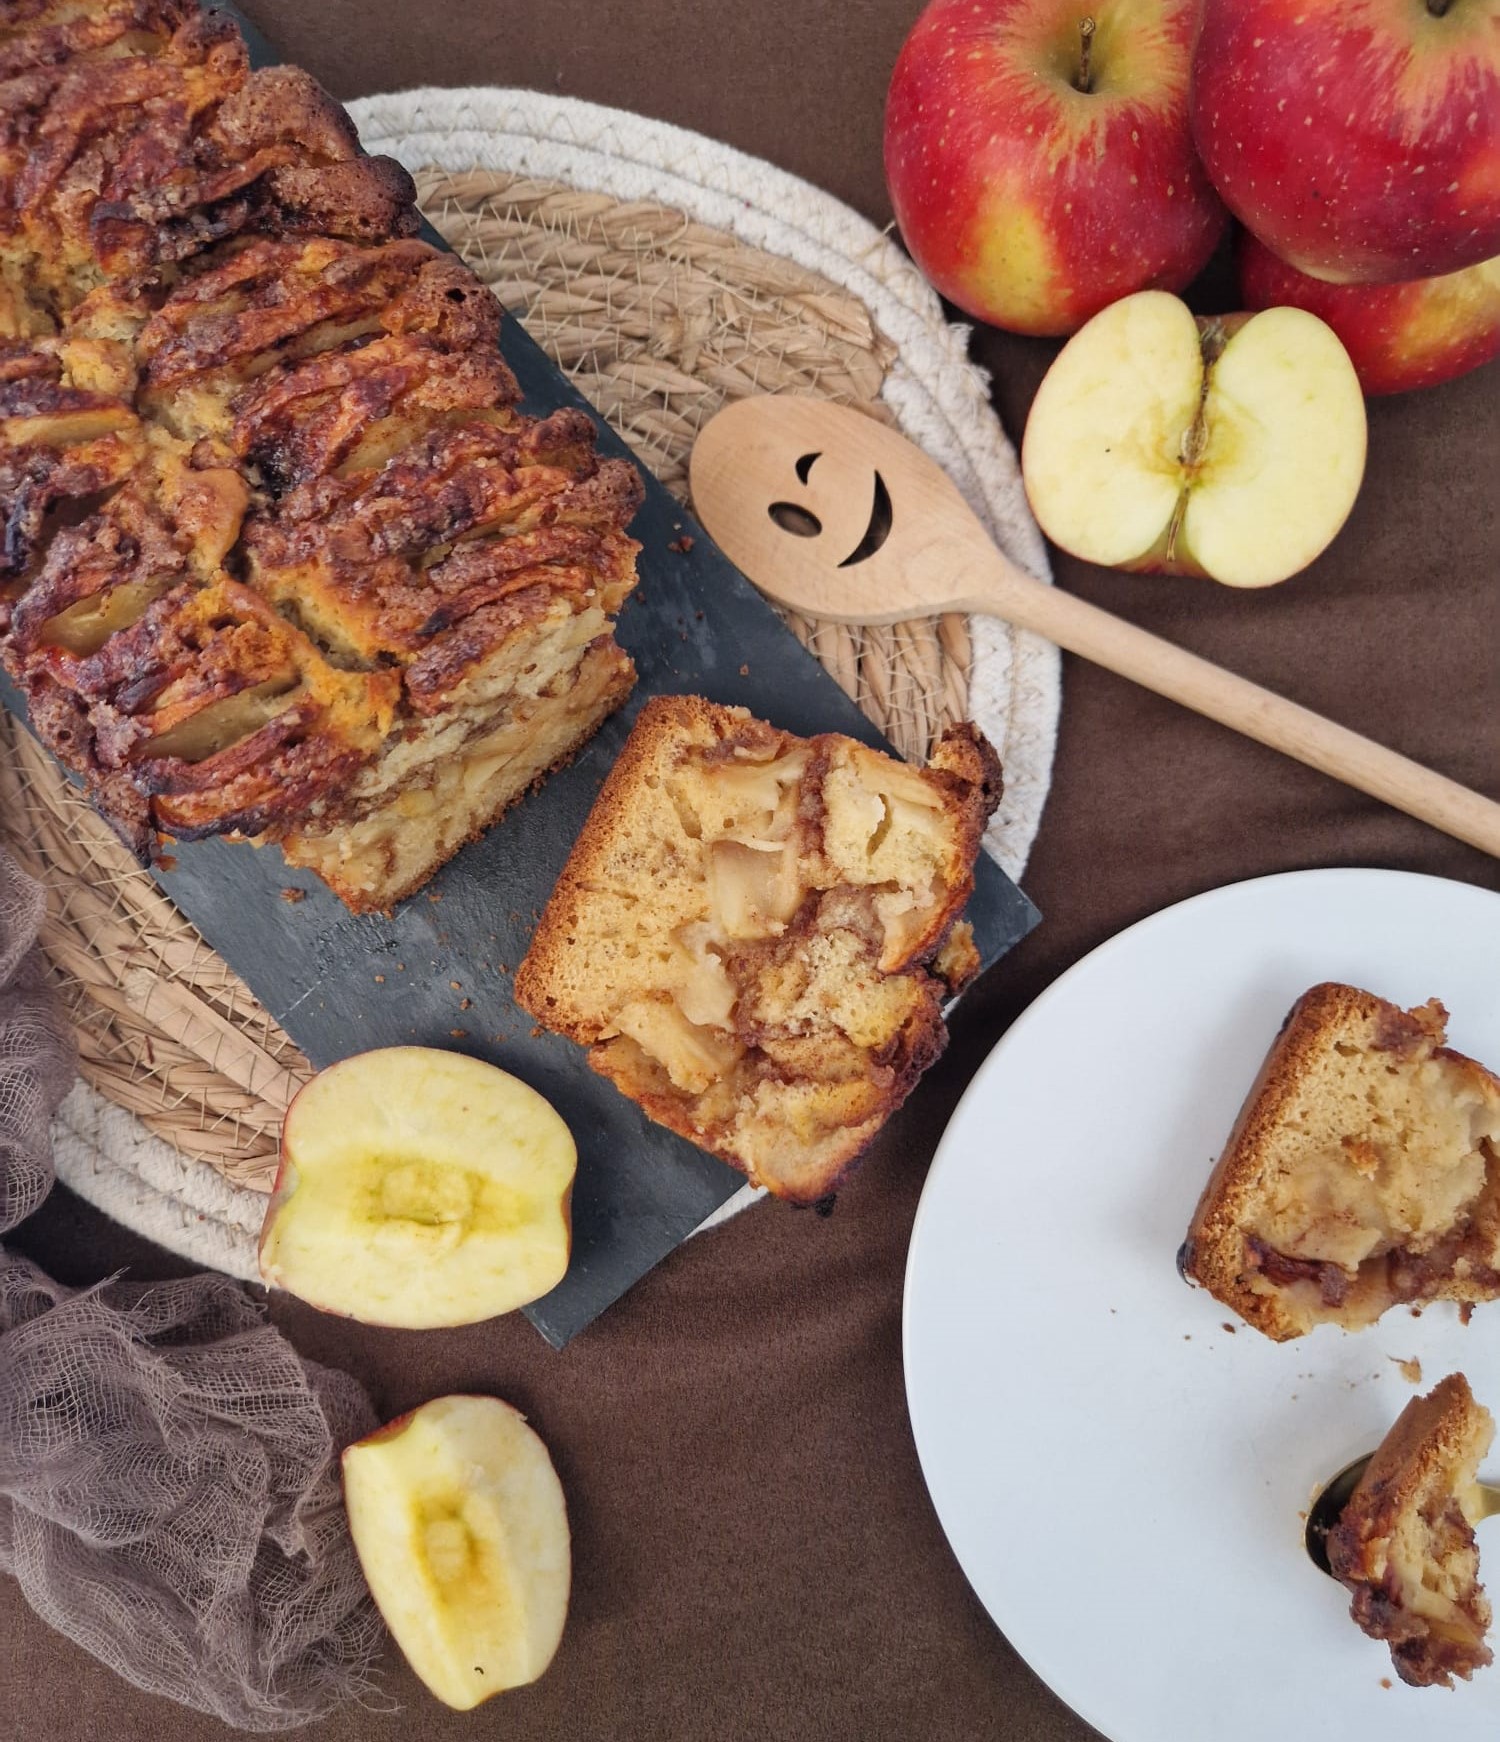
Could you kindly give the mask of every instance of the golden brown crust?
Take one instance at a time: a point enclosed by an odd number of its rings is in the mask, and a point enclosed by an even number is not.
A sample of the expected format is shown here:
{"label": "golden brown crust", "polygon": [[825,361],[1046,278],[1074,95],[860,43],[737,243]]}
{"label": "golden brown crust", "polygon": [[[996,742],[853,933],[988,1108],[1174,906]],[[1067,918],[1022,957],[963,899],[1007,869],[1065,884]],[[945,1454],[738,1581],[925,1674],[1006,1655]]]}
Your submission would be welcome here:
{"label": "golden brown crust", "polygon": [[913,770],[835,733],[801,740],[739,710],[682,695],[649,700],[604,785],[549,902],[515,982],[516,999],[545,1025],[590,1048],[590,1063],[655,1119],[724,1159],[779,1196],[806,1204],[826,1197],[946,1045],[942,1001],[978,967],[971,936],[955,924],[970,892],[982,827],[999,796],[999,763],[972,727],[956,728],[940,742],[928,771]]}
{"label": "golden brown crust", "polygon": [[[641,497],[634,467],[596,459],[592,422],[572,409],[538,421],[515,410],[520,390],[498,351],[499,304],[459,261],[410,238],[418,223],[405,170],[361,154],[348,115],[298,68],[252,69],[235,25],[184,0],[11,0],[0,13],[0,661],[32,701],[33,719],[139,853],[153,837],[240,833],[297,843],[359,907],[391,905],[542,773],[541,747],[565,758],[620,699],[632,668],[610,639],[611,619],[634,582],[636,546],[624,530]],[[507,747],[449,793],[452,816],[409,819],[442,785],[438,772],[487,744]]]}
{"label": "golden brown crust", "polygon": [[[1435,1000],[1410,1012],[1355,987],[1325,982],[1299,997],[1261,1068],[1195,1210],[1180,1261],[1182,1272],[1275,1341],[1296,1337],[1325,1321],[1356,1329],[1399,1301],[1446,1299],[1475,1302],[1500,1297],[1500,1158],[1500,1080],[1482,1066],[1443,1046],[1446,1012]],[[1444,1226],[1370,1230],[1365,1252],[1353,1263],[1347,1254],[1364,1233],[1348,1203],[1378,1201],[1394,1144],[1415,1181],[1407,1184],[1420,1196],[1423,1186],[1417,1150],[1435,1128],[1472,1103],[1467,1155],[1458,1157],[1467,1185]],[[1320,1175],[1302,1195],[1340,1204],[1339,1175],[1350,1183],[1349,1202],[1335,1212],[1306,1209],[1307,1237],[1294,1252],[1276,1242],[1268,1204],[1296,1199],[1299,1168]],[[1387,1090],[1408,1096],[1399,1110],[1415,1119],[1404,1144],[1371,1100]],[[1449,1142],[1431,1168],[1433,1183],[1446,1185],[1455,1159]],[[1353,1082],[1361,1066],[1377,1072],[1377,1087]],[[1359,1192],[1356,1174],[1371,1181],[1372,1192]],[[1329,1225],[1318,1235],[1319,1213]]]}
{"label": "golden brown crust", "polygon": [[9,0],[0,10],[0,25],[6,34],[0,42],[0,81],[34,68],[55,65],[78,55],[107,49],[131,32],[143,32],[166,39],[196,11],[195,0],[96,0],[85,12],[70,4],[59,5],[56,0]]}
{"label": "golden brown crust", "polygon": [[1393,1662],[1403,1680],[1414,1686],[1451,1685],[1455,1675],[1465,1679],[1493,1660],[1484,1638],[1491,1618],[1489,1601],[1478,1581],[1478,1551],[1472,1526],[1479,1515],[1474,1479],[1495,1431],[1489,1413],[1476,1403],[1464,1375],[1448,1375],[1427,1396],[1412,1399],[1377,1449],[1327,1540],[1330,1567],[1352,1594],[1351,1615],[1366,1634],[1389,1643]]}

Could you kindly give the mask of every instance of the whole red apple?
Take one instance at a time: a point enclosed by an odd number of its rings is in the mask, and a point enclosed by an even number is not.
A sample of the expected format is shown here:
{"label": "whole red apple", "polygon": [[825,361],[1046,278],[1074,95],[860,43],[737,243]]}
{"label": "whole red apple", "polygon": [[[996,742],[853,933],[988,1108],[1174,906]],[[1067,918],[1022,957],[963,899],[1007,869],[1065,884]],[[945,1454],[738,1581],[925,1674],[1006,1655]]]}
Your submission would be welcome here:
{"label": "whole red apple", "polygon": [[912,256],[939,292],[973,316],[1014,331],[1044,335],[1069,334],[1111,301],[1143,288],[1181,289],[1204,267],[1224,227],[1225,215],[1194,155],[1188,115],[1188,79],[1200,0],[933,0],[915,23],[894,68],[885,117],[885,170],[897,221]]}
{"label": "whole red apple", "polygon": [[1347,351],[1366,395],[1390,394],[1451,380],[1500,354],[1500,257],[1443,276],[1392,284],[1335,285],[1300,274],[1245,231],[1240,238],[1238,260],[1242,300],[1252,310],[1290,304],[1316,315],[1334,330]]}
{"label": "whole red apple", "polygon": [[1193,70],[1193,128],[1203,163],[1227,206],[1276,254],[1306,274],[1336,283],[1396,282],[1450,273],[1500,254],[1500,9],[1495,0],[1207,0]]}

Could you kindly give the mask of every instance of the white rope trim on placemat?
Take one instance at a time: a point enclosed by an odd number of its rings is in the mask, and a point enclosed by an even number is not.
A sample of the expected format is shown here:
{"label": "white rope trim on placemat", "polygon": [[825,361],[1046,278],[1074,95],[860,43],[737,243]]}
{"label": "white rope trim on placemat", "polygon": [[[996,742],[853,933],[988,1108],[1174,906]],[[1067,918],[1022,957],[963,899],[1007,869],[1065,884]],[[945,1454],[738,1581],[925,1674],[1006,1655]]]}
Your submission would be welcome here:
{"label": "white rope trim on placemat", "polygon": [[244,1280],[258,1281],[257,1242],[268,1199],[264,1194],[231,1183],[206,1163],[185,1156],[149,1131],[133,1114],[109,1101],[80,1078],[63,1102],[52,1129],[54,1162],[58,1179],[77,1195],[118,1222],[177,1255]]}
{"label": "white rope trim on placemat", "polygon": [[[483,167],[560,182],[621,201],[649,200],[821,274],[859,298],[899,353],[880,393],[901,429],[945,469],[1006,554],[1037,578],[1050,579],[1044,544],[1026,503],[1016,458],[990,406],[987,377],[967,356],[968,329],[947,322],[935,293],[891,240],[839,200],[786,172],[692,131],[580,100],[518,89],[424,89],[362,98],[349,106],[366,149],[393,156],[410,170],[432,167],[457,172]],[[1005,796],[985,838],[988,848],[1011,877],[1019,878],[1036,833],[1050,780],[1059,705],[1059,655],[1052,645],[989,617],[971,620],[970,712],[996,745],[1005,767]]]}
{"label": "white rope trim on placemat", "polygon": [[[692,132],[578,100],[523,91],[427,89],[364,99],[349,106],[367,148],[394,156],[409,168],[491,168],[557,181],[622,200],[651,200],[821,274],[860,298],[899,354],[881,390],[901,429],[944,467],[1007,554],[1034,576],[1050,580],[1044,545],[1027,508],[1016,459],[989,405],[987,377],[967,358],[967,329],[946,323],[935,294],[890,240],[833,197],[778,169]],[[257,1280],[256,1243],[267,1199],[174,1150],[129,1114],[80,1081],[65,1100],[52,1132],[58,1178],[78,1195],[130,1229],[183,1257],[246,1280]],[[1036,832],[1050,781],[1059,706],[1059,655],[1052,645],[991,618],[971,620],[970,712],[999,748],[1005,767],[1005,796],[985,842],[1008,874],[1019,878]],[[746,1185],[707,1220],[699,1232],[729,1218],[764,1194]]]}

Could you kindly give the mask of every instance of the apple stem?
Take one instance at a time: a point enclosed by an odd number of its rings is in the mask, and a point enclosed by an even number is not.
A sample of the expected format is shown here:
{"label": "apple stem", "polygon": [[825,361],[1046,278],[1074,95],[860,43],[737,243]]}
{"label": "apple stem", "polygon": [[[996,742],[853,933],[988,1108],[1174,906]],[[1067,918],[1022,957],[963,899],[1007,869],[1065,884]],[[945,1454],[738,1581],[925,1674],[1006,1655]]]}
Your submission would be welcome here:
{"label": "apple stem", "polygon": [[[1086,95],[1091,89],[1091,47],[1096,28],[1096,21],[1091,14],[1082,19],[1079,26],[1081,41],[1080,63],[1075,88]],[[1429,0],[1429,5],[1433,4],[1433,0]]]}

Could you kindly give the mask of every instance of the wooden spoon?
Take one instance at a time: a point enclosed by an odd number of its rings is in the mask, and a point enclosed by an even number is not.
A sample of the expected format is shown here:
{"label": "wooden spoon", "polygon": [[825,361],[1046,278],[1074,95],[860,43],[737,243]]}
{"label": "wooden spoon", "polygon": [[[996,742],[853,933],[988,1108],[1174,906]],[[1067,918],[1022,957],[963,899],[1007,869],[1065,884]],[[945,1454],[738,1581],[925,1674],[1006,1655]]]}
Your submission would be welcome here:
{"label": "wooden spoon", "polygon": [[1493,855],[1500,856],[1500,804],[1020,570],[999,551],[947,475],[902,435],[849,408],[798,396],[765,396],[732,403],[705,425],[692,452],[690,474],[694,508],[710,535],[755,584],[775,601],[812,617],[877,625],[953,611],[998,616],[1386,802]]}

